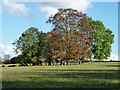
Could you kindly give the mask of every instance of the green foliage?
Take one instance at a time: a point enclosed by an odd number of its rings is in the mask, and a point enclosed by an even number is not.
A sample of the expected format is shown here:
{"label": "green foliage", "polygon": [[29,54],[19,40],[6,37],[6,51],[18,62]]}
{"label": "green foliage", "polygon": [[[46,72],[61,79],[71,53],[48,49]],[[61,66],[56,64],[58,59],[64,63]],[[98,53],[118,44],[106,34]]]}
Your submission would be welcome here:
{"label": "green foliage", "polygon": [[[18,58],[23,58],[19,60],[23,60],[19,62],[23,63],[30,63],[31,62],[32,64],[32,60],[30,60],[36,56],[37,58],[41,57],[39,56],[42,55],[43,49],[43,41],[42,43],[43,38],[41,38],[45,35],[44,34],[43,32],[39,32],[38,29],[34,28],[35,27],[31,27],[29,28],[24,32],[22,34],[20,38],[13,43],[13,46],[14,44],[16,48],[15,49],[16,53],[18,53],[18,50],[22,52],[22,55]],[[36,61],[37,63],[38,58]]]}
{"label": "green foliage", "polygon": [[10,60],[10,56],[11,55],[7,54],[5,55],[4,56],[4,62],[6,60]]}
{"label": "green foliage", "polygon": [[52,49],[50,47],[50,42],[51,44],[50,39],[52,38],[50,34],[49,35],[49,31],[48,33],[44,35],[43,40],[42,39],[43,45],[42,44],[43,48],[44,53],[43,51],[42,56],[42,57],[46,59],[49,63],[49,65],[51,65],[50,62],[51,64],[52,51]]}
{"label": "green foliage", "polygon": [[14,57],[10,59],[10,63],[13,64],[20,63],[18,61],[20,60],[16,57]]}
{"label": "green foliage", "polygon": [[[54,56],[56,56],[60,59],[69,61],[71,59],[79,59],[81,60],[88,59],[92,60],[92,55],[94,59],[98,59],[101,60],[106,59],[109,57],[110,57],[111,48],[111,44],[113,44],[114,40],[114,35],[111,30],[105,28],[104,24],[100,21],[96,21],[91,18],[87,18],[86,14],[81,13],[76,10],[70,9],[59,9],[57,13],[53,16],[49,17],[48,21],[46,22],[54,24],[53,25],[53,29],[52,31],[47,33],[39,32],[37,28],[32,27],[28,28],[25,32],[22,33],[18,40],[17,40],[12,44],[16,46],[15,51],[17,53],[20,51],[22,54],[17,57],[18,61],[15,61],[21,63],[28,65],[26,64],[31,63],[35,63],[39,65],[40,62],[41,64],[41,59],[45,58],[49,63],[49,66],[52,60],[55,60]],[[13,58],[13,62],[15,62],[14,60]]]}
{"label": "green foliage", "polygon": [[11,63],[10,60],[10,56],[11,55],[8,54],[4,55],[3,61],[4,59],[3,63],[6,64],[10,64]]}
{"label": "green foliage", "polygon": [[94,39],[92,40],[94,40],[93,49],[92,48],[93,55],[95,59],[100,59],[98,60],[107,59],[109,57],[110,57],[111,48],[111,44],[113,44],[114,40],[114,35],[111,30],[105,28],[104,24],[100,21],[96,21],[91,18],[88,18],[89,22],[89,23],[94,30],[94,34],[92,35],[94,35]]}

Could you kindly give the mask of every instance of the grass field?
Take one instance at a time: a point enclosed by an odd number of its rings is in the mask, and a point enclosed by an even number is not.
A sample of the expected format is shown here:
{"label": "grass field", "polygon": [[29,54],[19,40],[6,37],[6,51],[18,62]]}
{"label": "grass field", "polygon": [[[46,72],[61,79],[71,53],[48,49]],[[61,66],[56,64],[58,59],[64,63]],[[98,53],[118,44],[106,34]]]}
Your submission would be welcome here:
{"label": "grass field", "polygon": [[118,71],[119,73],[118,67],[120,67],[118,64],[118,62],[96,62],[98,63],[92,62],[87,62],[89,63],[85,63],[78,65],[69,65],[59,66],[61,65],[53,66],[37,66],[19,67],[3,67],[2,70],[2,88],[118,88],[118,85],[120,80],[118,77]]}

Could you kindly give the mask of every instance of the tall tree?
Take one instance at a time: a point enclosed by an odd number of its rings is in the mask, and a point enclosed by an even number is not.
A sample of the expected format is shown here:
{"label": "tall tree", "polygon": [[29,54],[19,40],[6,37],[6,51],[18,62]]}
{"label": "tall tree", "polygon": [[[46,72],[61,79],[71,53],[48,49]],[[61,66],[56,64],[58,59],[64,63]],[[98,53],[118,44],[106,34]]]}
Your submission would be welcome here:
{"label": "tall tree", "polygon": [[78,59],[81,58],[90,58],[90,57],[92,53],[92,46],[93,40],[92,42],[93,31],[92,27],[89,25],[88,20],[86,16],[86,14],[84,14],[76,10],[72,9],[59,9],[57,13],[53,16],[49,17],[47,23],[52,23],[53,25],[53,30],[49,33],[52,35],[51,42],[50,46],[52,50],[53,56],[57,55],[60,59],[67,60],[71,59],[72,58]]}
{"label": "tall tree", "polygon": [[4,62],[6,60],[10,60],[10,56],[11,55],[7,54],[5,55],[4,56]]}
{"label": "tall tree", "polygon": [[10,64],[10,56],[11,55],[7,54],[5,55],[4,56],[4,63],[6,64]]}
{"label": "tall tree", "polygon": [[41,54],[41,43],[42,39],[41,39],[43,34],[41,31],[41,33],[38,31],[39,30],[33,27],[31,27],[29,28],[24,32],[22,34],[20,38],[13,43],[14,46],[15,44],[16,49],[15,47],[16,53],[19,49],[22,53],[22,56],[26,57],[24,59],[23,57],[23,62],[26,63],[30,62],[33,63],[34,63],[34,59],[31,59],[36,56],[38,58],[35,60],[38,65],[39,63],[39,57]]}
{"label": "tall tree", "polygon": [[89,22],[89,23],[94,30],[94,35],[93,33],[94,37],[93,42],[94,40],[92,52],[93,52],[93,58],[96,59],[103,60],[104,59],[108,59],[106,58],[110,57],[111,48],[111,44],[113,44],[114,40],[114,35],[110,29],[106,29],[103,23],[102,22],[97,20],[98,21],[93,20],[92,18],[88,18]]}

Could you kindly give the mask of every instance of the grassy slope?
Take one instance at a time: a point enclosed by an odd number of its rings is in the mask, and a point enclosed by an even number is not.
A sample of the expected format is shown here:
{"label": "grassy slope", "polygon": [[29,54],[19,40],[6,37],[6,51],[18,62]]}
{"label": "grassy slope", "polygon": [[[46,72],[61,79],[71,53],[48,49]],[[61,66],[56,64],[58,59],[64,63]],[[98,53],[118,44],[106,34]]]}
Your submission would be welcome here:
{"label": "grassy slope", "polygon": [[101,62],[99,63],[86,63],[79,65],[75,65],[59,66],[37,66],[19,67],[3,67],[2,70],[2,87],[5,88],[85,88],[117,88],[120,80],[118,78],[118,63],[116,62]]}

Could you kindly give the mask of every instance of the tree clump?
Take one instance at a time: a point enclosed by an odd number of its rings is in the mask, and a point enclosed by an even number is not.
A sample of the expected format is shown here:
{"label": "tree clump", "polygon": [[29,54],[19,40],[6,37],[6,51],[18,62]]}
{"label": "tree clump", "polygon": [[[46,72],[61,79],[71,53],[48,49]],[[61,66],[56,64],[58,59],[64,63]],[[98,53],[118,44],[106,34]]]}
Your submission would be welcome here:
{"label": "tree clump", "polygon": [[47,23],[52,23],[53,25],[53,29],[50,33],[52,37],[50,46],[53,51],[52,52],[53,56],[55,56],[55,55],[59,58],[63,60],[77,59],[86,58],[90,58],[90,57],[92,53],[93,34],[93,30],[91,26],[89,25],[88,20],[86,14],[81,13],[83,12],[78,12],[77,10],[71,9],[59,9],[57,13],[53,16],[49,17]]}
{"label": "tree clump", "polygon": [[15,51],[17,54],[19,50],[20,52],[23,54],[18,57],[21,59],[19,63],[24,63],[26,65],[29,63],[35,64],[34,63],[38,65],[40,64],[40,60],[43,55],[43,50],[44,52],[43,46],[44,48],[44,43],[42,43],[44,39],[44,35],[46,35],[42,32],[39,32],[37,28],[32,27],[28,28],[25,32],[23,32],[20,38],[13,43],[14,46],[15,44],[16,49],[15,47]]}
{"label": "tree clump", "polygon": [[[106,59],[111,56],[110,55],[111,49],[111,45],[114,41],[114,35],[111,30],[105,28],[104,24],[100,21],[96,21],[91,18],[87,17],[86,14],[83,13],[73,9],[69,8],[70,9],[58,9],[58,12],[54,15],[49,17],[49,18],[47,21],[47,23],[52,23],[53,27],[51,31],[46,33],[40,32],[39,32],[37,28],[33,27],[28,28],[26,31],[21,34],[20,38],[13,43],[13,44],[16,48],[15,47],[15,52],[17,53],[20,51],[22,54],[11,60],[14,63],[19,63],[24,66],[27,66],[28,64],[29,63],[33,65],[42,65],[42,62],[45,62],[45,65],[51,65],[52,62],[54,66],[54,62],[56,62],[56,66],[58,61],[59,62],[62,63],[59,65],[66,64],[67,66],[68,62],[73,62],[77,60],[80,62],[78,63],[82,63],[84,59],[88,59],[92,60],[92,58],[101,60],[102,59]],[[18,60],[15,62],[16,58]]]}

